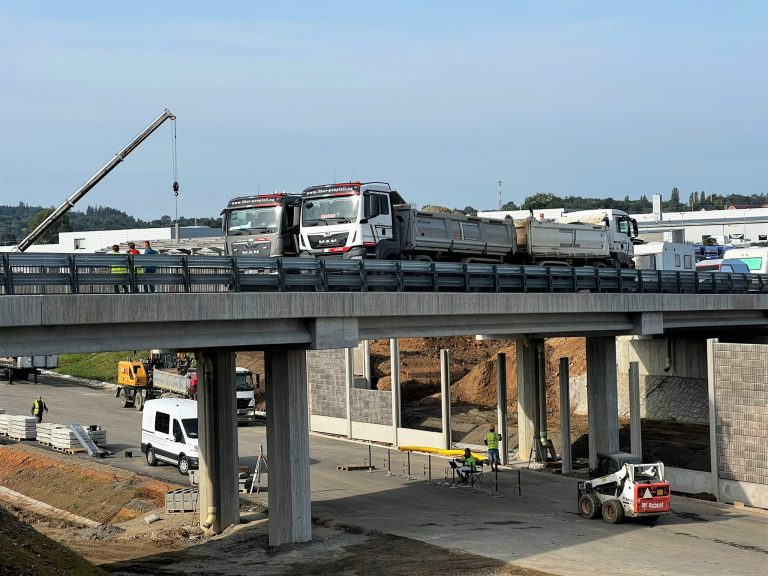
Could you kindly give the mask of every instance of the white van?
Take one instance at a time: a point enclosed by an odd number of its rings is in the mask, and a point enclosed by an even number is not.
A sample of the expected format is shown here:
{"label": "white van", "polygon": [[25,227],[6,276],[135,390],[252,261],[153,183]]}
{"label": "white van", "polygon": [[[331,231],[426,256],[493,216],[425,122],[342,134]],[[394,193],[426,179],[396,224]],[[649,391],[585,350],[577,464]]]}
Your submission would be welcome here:
{"label": "white van", "polygon": [[634,246],[634,260],[636,269],[660,270],[695,271],[695,249],[691,244],[678,243],[650,242],[650,243]]}
{"label": "white van", "polygon": [[768,248],[764,247],[751,247],[749,248],[740,248],[727,250],[724,254],[723,259],[738,259],[744,262],[752,273],[768,273]]}
{"label": "white van", "polygon": [[187,475],[190,469],[196,469],[199,464],[197,402],[189,399],[166,398],[147,401],[144,406],[141,435],[141,451],[146,457],[147,464],[154,467],[159,462],[166,462],[178,467],[180,474]]}

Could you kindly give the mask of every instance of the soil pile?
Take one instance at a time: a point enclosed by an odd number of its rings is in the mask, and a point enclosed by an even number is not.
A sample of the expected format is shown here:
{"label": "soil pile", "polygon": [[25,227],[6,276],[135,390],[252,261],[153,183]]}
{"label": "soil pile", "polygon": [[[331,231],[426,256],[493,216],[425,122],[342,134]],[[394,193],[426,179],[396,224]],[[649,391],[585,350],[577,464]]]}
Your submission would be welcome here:
{"label": "soil pile", "polygon": [[66,511],[100,522],[118,522],[138,517],[148,508],[164,506],[165,492],[182,486],[143,477],[131,472],[107,466],[90,467],[81,461],[34,447],[18,444],[0,447],[0,484],[6,487]]}

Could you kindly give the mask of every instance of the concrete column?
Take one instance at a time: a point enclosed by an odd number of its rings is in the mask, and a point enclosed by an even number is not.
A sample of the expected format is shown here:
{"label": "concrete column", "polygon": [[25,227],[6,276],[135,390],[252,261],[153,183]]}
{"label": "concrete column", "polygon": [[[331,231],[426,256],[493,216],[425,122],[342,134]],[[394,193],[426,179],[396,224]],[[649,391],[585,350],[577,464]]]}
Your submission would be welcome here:
{"label": "concrete column", "polygon": [[309,437],[307,391],[306,353],[302,350],[286,351],[265,351],[265,368],[267,385],[267,440],[269,469],[268,475],[269,531],[269,545],[276,546],[281,544],[311,541],[311,500],[309,466]]}
{"label": "concrete column", "polygon": [[452,441],[451,432],[451,410],[450,387],[450,351],[447,349],[440,349],[441,380],[442,421],[443,439],[443,444],[445,449],[450,449]]}
{"label": "concrete column", "polygon": [[507,390],[506,367],[506,353],[497,353],[497,431],[503,437],[499,442],[499,450],[501,465],[508,465],[508,439],[507,416]]}
{"label": "concrete column", "polygon": [[641,415],[640,396],[640,387],[639,364],[633,361],[629,365],[629,395],[630,427],[631,449],[632,454],[642,457]]}
{"label": "concrete column", "polygon": [[561,468],[562,474],[567,474],[572,472],[572,455],[570,433],[570,409],[569,386],[569,359],[566,357],[560,358],[559,369],[560,414],[561,442]]}
{"label": "concrete column", "polygon": [[239,524],[238,463],[239,465],[235,380],[235,353],[204,350],[196,354],[198,369],[198,398],[199,494],[199,506],[201,522],[208,531],[218,534],[232,524]]}
{"label": "concrete column", "polygon": [[618,421],[617,377],[616,368],[616,345],[614,337],[586,337],[586,344],[589,445],[589,464],[591,468],[595,468],[597,461],[597,452],[606,452],[619,451]]}
{"label": "concrete column", "polygon": [[536,393],[537,403],[537,407],[536,418],[538,435],[537,450],[537,461],[547,461],[548,432],[547,414],[546,377],[546,366],[544,344],[544,340],[536,340],[536,373],[537,389]]}
{"label": "concrete column", "polygon": [[362,342],[363,354],[363,375],[366,380],[368,389],[370,389],[372,380],[371,375],[371,345],[370,340],[365,340]]}
{"label": "concrete column", "polygon": [[401,367],[400,360],[400,356],[399,339],[390,339],[390,360],[392,404],[392,416],[393,438],[392,443],[395,447],[399,445],[398,434],[398,429],[401,425],[401,408],[400,385],[400,371]]}
{"label": "concrete column", "polygon": [[352,430],[351,399],[355,376],[354,372],[355,364],[355,349],[349,348],[345,348],[345,362],[346,368],[345,372],[346,376],[345,410],[347,421],[347,434],[348,438],[352,438],[353,435]]}
{"label": "concrete column", "polygon": [[533,344],[522,339],[517,339],[516,343],[518,398],[518,459],[524,461],[529,460],[531,451],[534,446],[534,437],[536,406],[536,359],[535,348]]}
{"label": "concrete column", "polygon": [[707,357],[708,389],[710,461],[711,491],[718,501],[720,500],[719,463],[718,457],[717,440],[716,395],[716,375],[714,363],[715,361],[714,353],[715,345],[720,341],[717,339],[707,339],[706,343]]}

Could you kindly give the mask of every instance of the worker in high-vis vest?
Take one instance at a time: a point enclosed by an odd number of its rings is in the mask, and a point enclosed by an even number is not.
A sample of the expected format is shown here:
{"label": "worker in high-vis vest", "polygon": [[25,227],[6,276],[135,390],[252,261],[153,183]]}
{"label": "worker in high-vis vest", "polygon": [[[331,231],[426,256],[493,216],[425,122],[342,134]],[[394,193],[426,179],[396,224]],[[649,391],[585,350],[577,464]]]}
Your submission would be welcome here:
{"label": "worker in high-vis vest", "polygon": [[42,422],[43,412],[48,412],[48,409],[41,395],[38,395],[37,399],[34,401],[33,406],[31,411],[34,416],[36,416],[38,423]]}
{"label": "worker in high-vis vest", "polygon": [[[112,274],[127,275],[128,273],[128,268],[124,266],[120,265],[112,265],[110,270]],[[129,293],[130,291],[129,286],[124,284],[115,284],[114,289],[115,293]],[[120,254],[119,245],[112,245],[112,254],[115,255]]]}
{"label": "worker in high-vis vest", "polygon": [[489,430],[484,439],[484,442],[488,449],[488,453],[491,470],[495,470],[498,471],[498,467],[500,463],[499,442],[503,437],[495,431],[495,426],[491,423]]}

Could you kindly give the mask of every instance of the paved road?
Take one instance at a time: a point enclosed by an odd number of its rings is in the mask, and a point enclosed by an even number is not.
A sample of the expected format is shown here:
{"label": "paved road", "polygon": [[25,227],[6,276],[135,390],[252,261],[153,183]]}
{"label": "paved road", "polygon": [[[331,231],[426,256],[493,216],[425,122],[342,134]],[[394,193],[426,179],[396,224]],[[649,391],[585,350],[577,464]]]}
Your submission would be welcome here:
{"label": "paved road", "polygon": [[[313,435],[310,442],[313,516],[413,538],[447,548],[464,550],[563,575],[589,575],[614,574],[668,576],[721,576],[725,574],[768,575],[768,514],[683,498],[673,497],[674,514],[664,518],[653,528],[631,523],[612,526],[603,522],[582,520],[575,512],[575,480],[543,473],[521,470],[523,499],[517,497],[517,471],[500,472],[501,496],[495,498],[486,493],[425,484],[426,457],[413,455],[410,474],[418,480],[404,479],[405,455],[392,451],[390,477],[383,468],[387,450],[374,446],[372,458],[377,471],[338,472],[338,464],[359,464],[367,457],[367,445]],[[141,457],[125,458],[122,451],[132,449],[138,455],[140,414],[131,409],[121,409],[110,391],[88,389],[54,377],[42,377],[41,384],[19,383],[12,386],[0,382],[0,407],[11,413],[27,413],[35,394],[42,393],[50,405],[47,421],[64,422],[101,423],[107,427],[109,443],[117,455],[105,462],[169,480],[183,480],[172,466],[149,468]],[[242,463],[254,465],[259,443],[266,445],[264,426],[239,427],[239,446]],[[442,479],[445,461],[432,459],[433,478]],[[485,479],[483,489],[490,487]]]}

